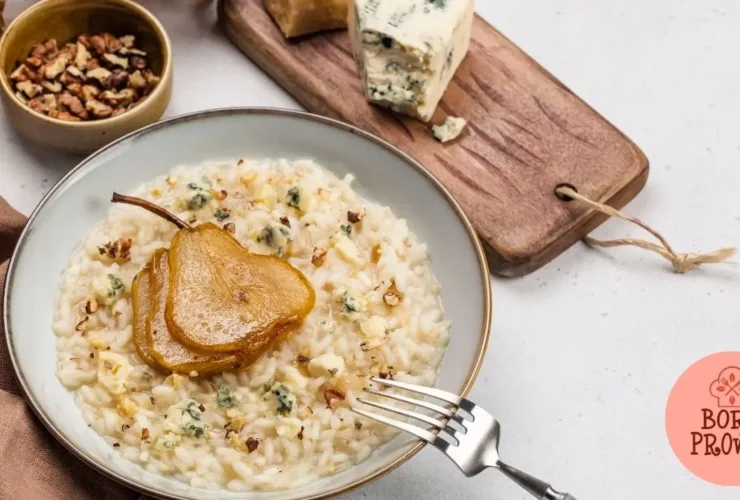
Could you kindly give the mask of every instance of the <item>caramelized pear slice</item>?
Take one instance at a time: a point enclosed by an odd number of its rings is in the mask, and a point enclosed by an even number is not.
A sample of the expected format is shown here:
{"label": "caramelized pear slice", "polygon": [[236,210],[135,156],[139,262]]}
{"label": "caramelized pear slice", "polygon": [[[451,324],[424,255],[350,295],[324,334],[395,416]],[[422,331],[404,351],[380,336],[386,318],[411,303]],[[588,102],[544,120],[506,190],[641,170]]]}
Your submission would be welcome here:
{"label": "caramelized pear slice", "polygon": [[165,309],[169,288],[169,275],[168,252],[164,249],[159,249],[154,253],[150,266],[151,300],[151,306],[147,323],[147,337],[152,355],[156,361],[170,370],[177,373],[188,373],[192,371],[197,371],[199,375],[206,375],[230,369],[238,363],[239,359],[234,354],[200,353],[187,348],[170,335],[165,318]]}
{"label": "caramelized pear slice", "polygon": [[166,369],[153,358],[147,338],[147,322],[151,304],[150,274],[148,264],[144,269],[137,274],[134,279],[132,285],[133,332],[133,341],[137,352],[140,358],[149,366],[159,371]]}
{"label": "caramelized pear slice", "polygon": [[228,232],[211,223],[207,223],[194,228],[182,228],[175,236],[169,249],[170,281],[170,292],[167,298],[166,317],[168,329],[173,336],[189,347],[207,352],[226,352],[239,350],[246,359],[258,355],[284,329],[302,320],[314,307],[315,293],[304,275],[285,261],[275,256],[253,254],[246,249]]}

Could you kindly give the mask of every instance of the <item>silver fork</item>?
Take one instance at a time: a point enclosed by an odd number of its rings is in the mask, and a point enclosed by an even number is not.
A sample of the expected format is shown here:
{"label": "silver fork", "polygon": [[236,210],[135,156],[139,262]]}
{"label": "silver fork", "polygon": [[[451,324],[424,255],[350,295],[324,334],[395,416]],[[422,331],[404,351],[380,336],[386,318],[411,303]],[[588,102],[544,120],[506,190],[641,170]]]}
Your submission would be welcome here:
{"label": "silver fork", "polygon": [[[500,460],[498,449],[500,434],[500,425],[490,413],[466,399],[445,391],[391,380],[373,377],[369,380],[382,385],[389,386],[432,397],[453,405],[452,410],[426,401],[415,399],[398,394],[382,392],[371,388],[364,388],[366,392],[431,410],[458,424],[459,430],[430,416],[362,398],[356,398],[361,403],[418,420],[434,427],[440,431],[436,434],[411,424],[399,421],[354,407],[350,408],[356,413],[414,435],[437,448],[450,458],[467,477],[475,476],[487,468],[496,468],[536,498],[540,500],[576,500],[572,495],[555,491],[550,485],[506,464]],[[468,420],[457,412],[460,408],[471,416]],[[449,441],[441,436],[448,436]]]}

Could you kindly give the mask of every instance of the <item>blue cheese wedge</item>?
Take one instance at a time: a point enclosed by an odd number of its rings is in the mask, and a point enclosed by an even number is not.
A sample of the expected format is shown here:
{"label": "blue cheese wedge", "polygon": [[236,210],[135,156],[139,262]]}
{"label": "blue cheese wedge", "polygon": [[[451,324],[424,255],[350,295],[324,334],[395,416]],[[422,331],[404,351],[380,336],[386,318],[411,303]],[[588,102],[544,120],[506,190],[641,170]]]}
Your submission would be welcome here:
{"label": "blue cheese wedge", "polygon": [[474,13],[473,0],[351,0],[348,24],[353,51],[362,77],[366,97],[370,102],[426,121],[430,119],[447,86],[468,50]]}
{"label": "blue cheese wedge", "polygon": [[467,123],[465,119],[458,117],[448,117],[442,125],[436,125],[432,127],[433,135],[436,140],[443,143],[456,139],[462,132]]}

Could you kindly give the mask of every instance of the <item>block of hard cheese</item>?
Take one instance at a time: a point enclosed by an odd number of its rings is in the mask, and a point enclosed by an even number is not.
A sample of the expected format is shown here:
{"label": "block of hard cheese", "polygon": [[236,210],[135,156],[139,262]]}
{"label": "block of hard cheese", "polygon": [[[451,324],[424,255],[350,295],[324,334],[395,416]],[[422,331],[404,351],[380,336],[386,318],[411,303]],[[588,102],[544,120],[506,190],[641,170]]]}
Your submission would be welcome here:
{"label": "block of hard cheese", "polygon": [[320,31],[342,28],[347,27],[348,0],[264,0],[265,7],[286,37],[295,37]]}
{"label": "block of hard cheese", "polygon": [[468,50],[474,13],[473,0],[350,0],[348,25],[353,51],[361,73],[366,97],[371,102],[426,121],[430,119],[447,86]]}

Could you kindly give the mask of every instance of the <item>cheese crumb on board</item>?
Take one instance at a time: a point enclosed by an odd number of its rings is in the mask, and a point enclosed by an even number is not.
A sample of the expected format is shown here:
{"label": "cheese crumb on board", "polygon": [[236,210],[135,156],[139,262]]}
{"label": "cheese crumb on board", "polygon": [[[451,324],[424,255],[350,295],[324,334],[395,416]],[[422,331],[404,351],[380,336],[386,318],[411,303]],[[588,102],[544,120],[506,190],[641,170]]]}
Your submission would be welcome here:
{"label": "cheese crumb on board", "polygon": [[468,50],[474,13],[472,0],[350,0],[348,25],[353,51],[360,70],[367,99],[371,102],[420,119],[424,122],[429,121],[447,86]]}
{"label": "cheese crumb on board", "polygon": [[448,117],[442,125],[436,125],[432,127],[433,135],[436,140],[443,143],[456,139],[460,135],[467,124],[467,120],[459,117]]}
{"label": "cheese crumb on board", "polygon": [[265,8],[278,25],[286,37],[295,37],[321,31],[347,27],[347,18],[348,0],[264,0]]}

